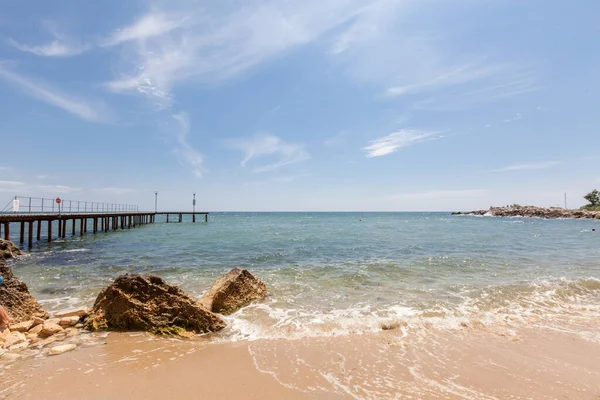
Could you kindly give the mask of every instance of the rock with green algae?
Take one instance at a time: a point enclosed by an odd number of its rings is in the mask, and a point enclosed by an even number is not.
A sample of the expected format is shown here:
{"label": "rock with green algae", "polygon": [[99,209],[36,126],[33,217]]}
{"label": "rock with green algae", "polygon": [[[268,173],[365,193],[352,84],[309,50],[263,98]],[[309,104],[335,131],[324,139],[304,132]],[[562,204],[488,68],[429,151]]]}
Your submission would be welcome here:
{"label": "rock with green algae", "polygon": [[163,334],[169,332],[179,333],[183,331],[198,333],[215,332],[224,328],[226,324],[221,318],[201,306],[191,297],[177,287],[167,284],[161,277],[149,275],[126,274],[119,277],[99,294],[92,309],[84,322],[84,327],[89,330],[146,331]]}

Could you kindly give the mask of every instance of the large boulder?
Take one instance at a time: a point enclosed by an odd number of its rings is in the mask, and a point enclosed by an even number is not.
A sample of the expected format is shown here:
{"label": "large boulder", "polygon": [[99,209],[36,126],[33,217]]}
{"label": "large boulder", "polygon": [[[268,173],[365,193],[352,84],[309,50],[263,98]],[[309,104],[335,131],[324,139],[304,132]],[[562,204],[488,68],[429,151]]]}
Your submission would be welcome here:
{"label": "large boulder", "polygon": [[84,322],[84,327],[90,330],[150,331],[156,333],[180,333],[184,331],[191,331],[197,333],[215,332],[225,327],[226,323],[215,314],[198,305],[195,299],[189,296],[177,287],[168,284],[158,276],[143,276],[135,274],[127,274],[118,277],[115,281],[98,295],[93,308]]}
{"label": "large boulder", "polygon": [[209,291],[200,298],[200,303],[210,311],[227,315],[231,314],[254,301],[259,300],[267,296],[268,292],[265,284],[245,269],[235,268],[216,280]]}
{"label": "large boulder", "polygon": [[0,274],[3,279],[3,284],[0,284],[0,305],[4,307],[13,320],[12,324],[28,321],[35,317],[47,318],[48,314],[44,311],[39,303],[30,295],[26,284],[22,281],[14,276],[11,269],[5,264],[4,260],[0,259]]}
{"label": "large boulder", "polygon": [[25,253],[19,249],[15,244],[7,240],[0,238],[0,259],[7,259],[19,256]]}

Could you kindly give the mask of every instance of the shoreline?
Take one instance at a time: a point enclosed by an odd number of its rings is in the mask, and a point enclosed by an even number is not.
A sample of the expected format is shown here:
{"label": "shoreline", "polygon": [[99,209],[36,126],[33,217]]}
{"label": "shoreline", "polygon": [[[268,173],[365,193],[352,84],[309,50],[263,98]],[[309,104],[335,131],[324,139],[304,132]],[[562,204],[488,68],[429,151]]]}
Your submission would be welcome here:
{"label": "shoreline", "polygon": [[600,220],[600,211],[592,211],[576,209],[568,209],[557,207],[551,207],[547,208],[543,207],[513,205],[504,207],[491,207],[486,210],[477,210],[464,212],[462,211],[452,212],[452,215],[485,216],[504,217],[525,217],[547,219],[596,219]]}
{"label": "shoreline", "polygon": [[264,339],[251,342],[217,343],[197,338],[190,340],[158,338],[142,333],[111,333],[103,344],[43,360],[29,360],[0,372],[4,384],[0,392],[0,398],[45,399],[83,398],[90,399],[119,398],[143,398],[147,399],[204,397],[230,399],[253,399],[276,398],[299,399],[388,399],[403,397],[438,399],[446,398],[477,399],[526,398],[548,399],[559,398],[596,399],[600,394],[600,368],[595,362],[600,356],[600,344],[564,332],[525,327],[512,334],[486,331],[474,325],[455,331],[429,331],[422,335],[414,335],[401,329],[366,335],[352,335],[292,340]]}

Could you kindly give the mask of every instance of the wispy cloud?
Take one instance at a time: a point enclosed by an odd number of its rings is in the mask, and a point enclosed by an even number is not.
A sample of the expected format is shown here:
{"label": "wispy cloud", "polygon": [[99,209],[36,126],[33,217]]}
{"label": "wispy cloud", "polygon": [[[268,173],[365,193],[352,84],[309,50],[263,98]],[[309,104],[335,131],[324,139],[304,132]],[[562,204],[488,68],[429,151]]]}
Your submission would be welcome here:
{"label": "wispy cloud", "polygon": [[36,186],[32,186],[32,188],[39,189],[49,192],[56,193],[68,193],[77,192],[82,190],[81,188],[68,186],[64,185],[34,185]]}
{"label": "wispy cloud", "polygon": [[180,16],[171,15],[158,11],[154,12],[150,12],[144,15],[132,24],[116,31],[107,38],[102,44],[104,46],[114,46],[126,42],[136,40],[143,40],[162,35],[167,33],[182,26],[186,19]]}
{"label": "wispy cloud", "polygon": [[17,181],[0,181],[0,192],[21,192],[25,186],[25,183]]}
{"label": "wispy cloud", "polygon": [[188,138],[190,130],[190,123],[188,115],[186,112],[181,112],[171,116],[179,123],[179,129],[172,132],[173,144],[173,152],[178,158],[180,164],[185,167],[191,170],[194,175],[199,178],[203,176],[203,158],[200,152],[196,150],[193,146],[189,144]]}
{"label": "wispy cloud", "polygon": [[502,172],[509,171],[532,170],[538,170],[547,169],[555,166],[561,163],[558,161],[551,161],[547,162],[531,163],[518,164],[514,164],[503,167],[498,169],[491,170],[488,172]]}
{"label": "wispy cloud", "polygon": [[324,145],[332,147],[339,146],[346,144],[349,135],[348,132],[342,132],[330,137],[324,141]]}
{"label": "wispy cloud", "polygon": [[24,94],[64,110],[77,116],[84,119],[96,122],[105,122],[111,119],[111,113],[107,106],[102,103],[93,103],[61,92],[57,89],[47,84],[39,82],[14,72],[10,70],[0,63],[0,77],[20,89]]}
{"label": "wispy cloud", "polygon": [[247,187],[268,186],[276,184],[285,184],[293,182],[300,179],[312,176],[308,173],[303,173],[301,174],[291,175],[285,176],[281,176],[263,180],[256,181],[252,181],[244,183],[243,186]]}
{"label": "wispy cloud", "polygon": [[369,145],[362,149],[367,153],[367,157],[370,158],[382,156],[390,154],[404,147],[407,147],[415,144],[440,138],[438,131],[424,131],[408,129],[403,129],[398,131],[371,141]]}
{"label": "wispy cloud", "polygon": [[77,55],[82,53],[90,48],[88,45],[76,45],[70,44],[57,40],[55,40],[47,44],[31,46],[19,43],[11,38],[7,40],[12,46],[22,51],[34,54],[39,56],[56,57],[63,57]]}
{"label": "wispy cloud", "polygon": [[106,193],[108,194],[121,195],[133,193],[137,191],[137,189],[129,188],[114,188],[110,187],[108,188],[98,188],[92,189],[92,191],[97,192]]}
{"label": "wispy cloud", "polygon": [[388,199],[433,199],[454,198],[458,198],[478,196],[484,194],[486,190],[478,189],[467,189],[465,190],[449,190],[427,191],[405,193],[389,196]]}
{"label": "wispy cloud", "polygon": [[331,29],[353,18],[363,7],[360,0],[308,0],[301,2],[254,2],[225,4],[211,11],[201,10],[187,3],[183,8],[178,8],[175,15],[186,15],[185,24],[180,18],[168,17],[156,8],[131,25],[118,32],[109,43],[127,40],[134,41],[125,48],[124,54],[126,58],[118,77],[106,85],[109,89],[119,92],[143,94],[165,108],[171,104],[171,89],[176,85],[191,79],[202,82],[213,82],[242,74],[255,66],[295,46],[312,42]]}
{"label": "wispy cloud", "polygon": [[[284,166],[308,160],[311,155],[305,150],[303,145],[294,143],[287,142],[276,136],[265,134],[258,134],[248,139],[240,139],[228,141],[228,147],[244,152],[245,156],[241,163],[243,168],[249,163],[253,164],[252,172],[264,172],[274,170]],[[251,160],[266,158],[272,161],[258,165]]]}

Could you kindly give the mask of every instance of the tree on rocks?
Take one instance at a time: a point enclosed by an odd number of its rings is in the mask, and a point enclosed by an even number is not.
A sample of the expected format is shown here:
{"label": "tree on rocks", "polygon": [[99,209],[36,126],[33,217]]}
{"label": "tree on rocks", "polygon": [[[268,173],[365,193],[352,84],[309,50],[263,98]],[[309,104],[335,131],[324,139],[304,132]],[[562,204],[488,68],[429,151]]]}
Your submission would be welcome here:
{"label": "tree on rocks", "polygon": [[584,200],[585,199],[589,202],[589,206],[596,207],[600,206],[600,193],[598,190],[594,189],[594,190],[584,196]]}

